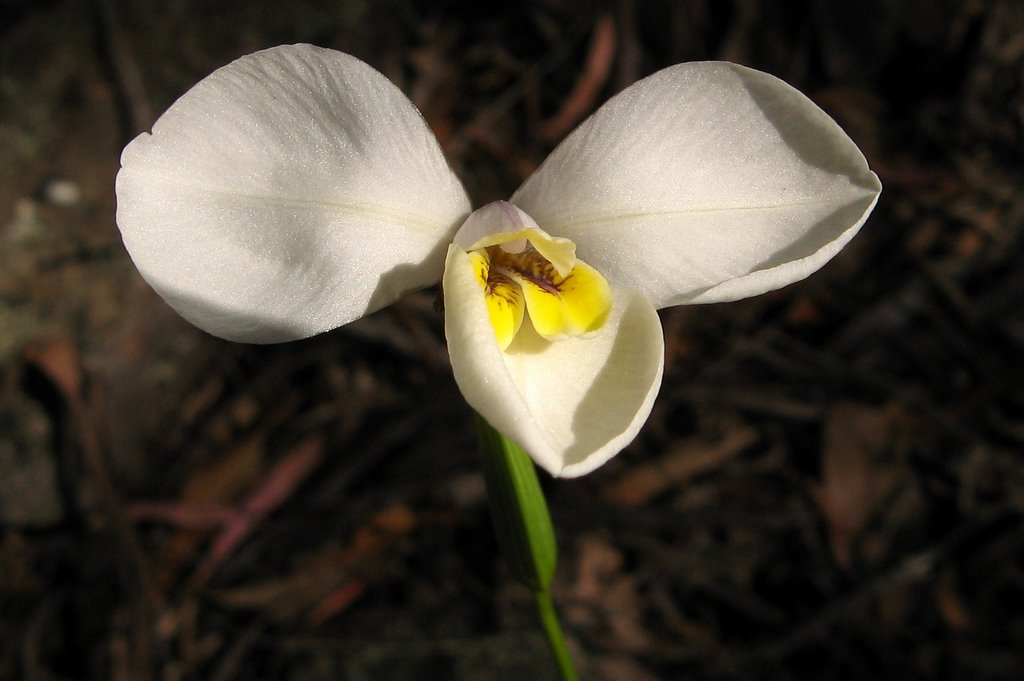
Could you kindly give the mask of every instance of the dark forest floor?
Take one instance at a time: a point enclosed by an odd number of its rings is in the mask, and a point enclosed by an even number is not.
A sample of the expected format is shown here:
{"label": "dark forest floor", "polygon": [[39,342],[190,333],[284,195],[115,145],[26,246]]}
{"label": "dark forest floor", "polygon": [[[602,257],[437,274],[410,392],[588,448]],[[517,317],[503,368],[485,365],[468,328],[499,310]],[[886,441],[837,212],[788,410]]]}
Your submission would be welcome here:
{"label": "dark forest floor", "polygon": [[470,2],[256,2],[8,0],[0,4],[0,680],[554,679],[527,592],[504,571],[490,530],[470,415],[453,384],[432,290],[327,335],[281,346],[253,347],[215,340],[182,321],[140,280],[122,247],[112,216],[119,150],[193,83],[236,56],[279,43],[310,42],[354,53],[392,78],[419,105],[477,204],[509,195],[571,126],[616,91],[662,66],[693,59],[729,59],[774,73],[806,92],[845,126],[885,185],[880,205],[853,244],[810,280],[747,302],[666,310],[667,376],[652,418],[636,442],[608,465],[578,481],[545,481],[562,551],[555,592],[578,664],[587,679],[1020,679],[1024,673],[1024,123],[1024,5],[1014,0],[964,2],[540,1],[493,14]]}

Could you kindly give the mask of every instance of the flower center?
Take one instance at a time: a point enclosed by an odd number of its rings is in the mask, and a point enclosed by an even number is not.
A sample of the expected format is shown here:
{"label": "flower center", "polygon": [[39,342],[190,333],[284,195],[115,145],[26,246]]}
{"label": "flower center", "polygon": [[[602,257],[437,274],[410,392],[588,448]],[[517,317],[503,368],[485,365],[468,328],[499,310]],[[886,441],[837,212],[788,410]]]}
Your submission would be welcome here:
{"label": "flower center", "polygon": [[485,293],[489,317],[501,349],[506,351],[527,318],[537,333],[548,341],[582,335],[599,329],[608,318],[612,302],[609,285],[601,274],[575,257],[575,244],[568,240],[549,236],[540,229],[530,228],[509,232],[494,233],[482,240],[468,253],[478,280]]}

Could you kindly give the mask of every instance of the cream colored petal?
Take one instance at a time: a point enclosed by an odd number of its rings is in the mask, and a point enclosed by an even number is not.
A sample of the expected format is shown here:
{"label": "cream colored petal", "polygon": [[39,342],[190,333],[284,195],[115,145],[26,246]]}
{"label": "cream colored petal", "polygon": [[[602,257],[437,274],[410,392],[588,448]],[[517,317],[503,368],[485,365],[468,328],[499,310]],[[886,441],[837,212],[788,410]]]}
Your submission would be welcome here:
{"label": "cream colored petal", "polygon": [[643,291],[657,307],[742,298],[780,287],[809,275],[836,254],[856,233],[877,201],[881,185],[858,149],[833,120],[799,92],[773,76],[734,64],[707,62],[676,65],[644,79],[613,98],[568,137],[511,199],[549,233],[575,241],[578,257],[595,267],[613,284]]}
{"label": "cream colored petal", "polygon": [[517,207],[505,201],[494,201],[474,211],[459,229],[453,240],[467,251],[500,244],[506,252],[520,252],[527,246],[527,241],[564,276],[571,270],[576,261],[575,246],[569,239],[553,237],[540,228],[530,216]]}
{"label": "cream colored petal", "polygon": [[501,432],[521,445],[539,465],[555,476],[576,477],[596,469],[632,441],[647,418],[661,383],[664,350],[660,321],[653,307],[641,294],[613,288],[614,305],[609,319],[600,330],[584,338],[570,338],[553,342],[542,339],[526,322],[506,352],[499,351],[481,290],[468,255],[456,244],[450,248],[444,274],[445,328],[455,378],[468,403]]}
{"label": "cream colored petal", "polygon": [[504,242],[504,234],[538,229],[536,222],[527,214],[515,206],[505,201],[494,201],[473,211],[456,232],[453,241],[466,251],[482,248]]}
{"label": "cream colored petal", "polygon": [[380,73],[349,55],[308,45],[278,47],[246,56],[216,71],[181,97],[154,125],[152,134],[142,134],[125,148],[117,181],[117,220],[126,246],[142,275],[182,316],[215,335],[246,342],[272,342],[306,337],[335,327],[384,306],[408,290],[438,281],[448,243],[470,209],[468,198],[421,115],[402,93]]}

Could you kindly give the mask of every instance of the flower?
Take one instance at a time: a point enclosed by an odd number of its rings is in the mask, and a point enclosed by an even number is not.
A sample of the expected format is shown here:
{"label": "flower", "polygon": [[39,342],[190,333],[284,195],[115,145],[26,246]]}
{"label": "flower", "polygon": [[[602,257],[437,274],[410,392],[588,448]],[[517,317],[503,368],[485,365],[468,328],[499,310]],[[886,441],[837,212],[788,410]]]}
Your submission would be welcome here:
{"label": "flower", "polygon": [[235,341],[263,343],[300,339],[340,326],[389,304],[406,292],[444,280],[445,330],[455,379],[470,405],[553,475],[572,477],[593,471],[631,442],[646,419],[663,376],[663,340],[658,307],[734,300],[769,291],[806,277],[834,256],[856,233],[876,203],[881,187],[859,150],[830,118],[799,92],[770,75],[734,64],[710,62],[681,64],[662,70],[619,93],[576,129],[511,197],[471,212],[469,199],[419,112],[386,77],[350,55],[306,45],[277,47],[240,58],[198,83],[124,150],[117,179],[117,221],[127,249],[144,278],[179,314],[212,334]]}

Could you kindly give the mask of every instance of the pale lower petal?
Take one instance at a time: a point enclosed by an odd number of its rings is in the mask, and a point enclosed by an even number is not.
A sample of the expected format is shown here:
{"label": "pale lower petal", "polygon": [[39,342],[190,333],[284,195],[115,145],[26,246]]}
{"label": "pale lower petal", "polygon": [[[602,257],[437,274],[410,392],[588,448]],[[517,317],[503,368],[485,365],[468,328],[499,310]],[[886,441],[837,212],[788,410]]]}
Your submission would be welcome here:
{"label": "pale lower petal", "polygon": [[307,45],[278,47],[246,56],[213,73],[180,98],[154,125],[153,133],[141,135],[125,148],[117,181],[117,220],[126,246],[142,275],[182,316],[215,335],[246,342],[272,342],[306,337],[338,326],[386,305],[407,291],[439,280],[447,244],[470,209],[467,195],[445,161],[436,140],[418,111],[387,78],[352,56]]}
{"label": "pale lower petal", "polygon": [[571,239],[577,246],[577,256],[595,267],[613,284],[643,290],[656,306],[731,300],[761,293],[799,280],[822,266],[852,238],[876,203],[881,187],[859,150],[834,121],[798,91],[772,76],[731,63],[706,62],[675,65],[644,79],[613,98],[566,139],[511,199],[549,233]]}
{"label": "pale lower petal", "polygon": [[540,338],[527,320],[506,353],[499,350],[488,316],[483,293],[465,251],[454,245],[450,248],[444,275],[445,325],[454,376],[467,402],[494,427],[519,444],[544,468],[555,476],[574,477],[593,471],[631,442],[647,418],[660,385],[663,367],[663,339],[660,321],[652,305],[640,294],[622,289],[613,289],[614,304],[609,319],[600,330],[584,338],[569,338],[553,342]]}

